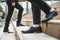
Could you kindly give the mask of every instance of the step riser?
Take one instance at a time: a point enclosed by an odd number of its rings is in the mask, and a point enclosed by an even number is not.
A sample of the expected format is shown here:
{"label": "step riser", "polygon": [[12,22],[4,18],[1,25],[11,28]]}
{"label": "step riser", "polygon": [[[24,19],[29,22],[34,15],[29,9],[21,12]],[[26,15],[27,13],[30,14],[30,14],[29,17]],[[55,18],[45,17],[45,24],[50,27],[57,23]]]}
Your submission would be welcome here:
{"label": "step riser", "polygon": [[[47,34],[51,35],[59,39],[60,39],[60,21],[52,21],[48,22],[48,25],[46,30],[47,32]],[[44,22],[42,25],[43,28],[47,26],[46,25]]]}

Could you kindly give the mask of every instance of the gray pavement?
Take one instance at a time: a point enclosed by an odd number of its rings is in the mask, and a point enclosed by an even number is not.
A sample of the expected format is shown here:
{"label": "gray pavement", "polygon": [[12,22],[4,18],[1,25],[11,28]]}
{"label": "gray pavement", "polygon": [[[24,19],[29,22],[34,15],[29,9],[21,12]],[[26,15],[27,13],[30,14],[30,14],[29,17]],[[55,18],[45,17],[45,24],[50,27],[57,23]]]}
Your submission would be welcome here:
{"label": "gray pavement", "polygon": [[9,29],[9,30],[13,32],[14,32],[14,33],[8,34],[10,33],[4,33],[3,31],[4,27],[4,22],[2,23],[3,25],[1,28],[0,26],[0,40],[16,40],[15,35],[15,33],[13,29],[13,27],[11,23]]}

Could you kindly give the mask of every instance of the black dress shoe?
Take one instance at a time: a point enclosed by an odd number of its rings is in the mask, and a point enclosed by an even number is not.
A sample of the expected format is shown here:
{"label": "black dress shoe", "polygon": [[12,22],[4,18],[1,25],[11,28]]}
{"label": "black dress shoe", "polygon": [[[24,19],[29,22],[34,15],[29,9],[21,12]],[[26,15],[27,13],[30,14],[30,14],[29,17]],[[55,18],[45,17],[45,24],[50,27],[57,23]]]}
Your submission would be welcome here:
{"label": "black dress shoe", "polygon": [[58,15],[57,11],[53,11],[53,12],[48,13],[50,14],[46,14],[45,18],[40,22],[47,22],[53,18],[54,17]]}
{"label": "black dress shoe", "polygon": [[11,32],[7,30],[2,31],[5,33],[7,32],[8,33],[13,33],[15,32]]}
{"label": "black dress shoe", "polygon": [[21,24],[17,24],[17,26],[26,26],[22,24]]}
{"label": "black dress shoe", "polygon": [[30,29],[26,31],[22,31],[22,33],[32,33],[36,32],[37,33],[41,33],[42,32],[42,28],[40,27],[31,27]]}
{"label": "black dress shoe", "polygon": [[22,24],[18,21],[16,21],[17,23],[16,22],[17,27],[20,26],[26,26]]}

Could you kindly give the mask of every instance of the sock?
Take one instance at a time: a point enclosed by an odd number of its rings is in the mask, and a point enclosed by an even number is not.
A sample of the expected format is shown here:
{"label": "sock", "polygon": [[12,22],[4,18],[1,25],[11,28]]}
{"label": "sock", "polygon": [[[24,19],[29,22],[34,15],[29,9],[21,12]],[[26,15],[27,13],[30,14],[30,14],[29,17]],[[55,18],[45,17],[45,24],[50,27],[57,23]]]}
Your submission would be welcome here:
{"label": "sock", "polygon": [[52,12],[56,9],[52,8],[51,7],[50,12]]}
{"label": "sock", "polygon": [[37,24],[33,24],[33,27],[39,27],[41,25]]}

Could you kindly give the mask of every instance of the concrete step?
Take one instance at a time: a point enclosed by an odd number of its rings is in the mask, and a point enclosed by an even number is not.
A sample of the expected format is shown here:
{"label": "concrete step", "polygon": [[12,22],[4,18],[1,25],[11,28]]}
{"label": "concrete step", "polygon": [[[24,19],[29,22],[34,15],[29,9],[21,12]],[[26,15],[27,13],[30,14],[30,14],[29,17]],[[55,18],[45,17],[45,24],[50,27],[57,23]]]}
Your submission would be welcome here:
{"label": "concrete step", "polygon": [[50,20],[47,25],[47,26],[46,28],[46,23],[42,23],[42,27],[44,28],[45,26],[47,31],[46,32],[50,35],[60,39],[60,20]]}
{"label": "concrete step", "polygon": [[[10,33],[5,33],[3,32],[4,26],[3,27],[0,27],[0,40],[16,40],[15,34],[13,27],[11,23],[9,27],[10,30],[8,30],[13,32],[14,32],[14,33],[8,34]],[[4,25],[4,23],[2,24]]]}
{"label": "concrete step", "polygon": [[23,27],[20,27],[22,26],[18,27],[16,26],[16,22],[14,21],[12,21],[12,23],[16,32],[15,34],[17,39],[18,40],[60,40],[58,39],[53,37],[44,33],[35,33],[25,34],[20,31],[25,30],[27,29],[27,30],[31,27],[25,27],[27,26]]}

